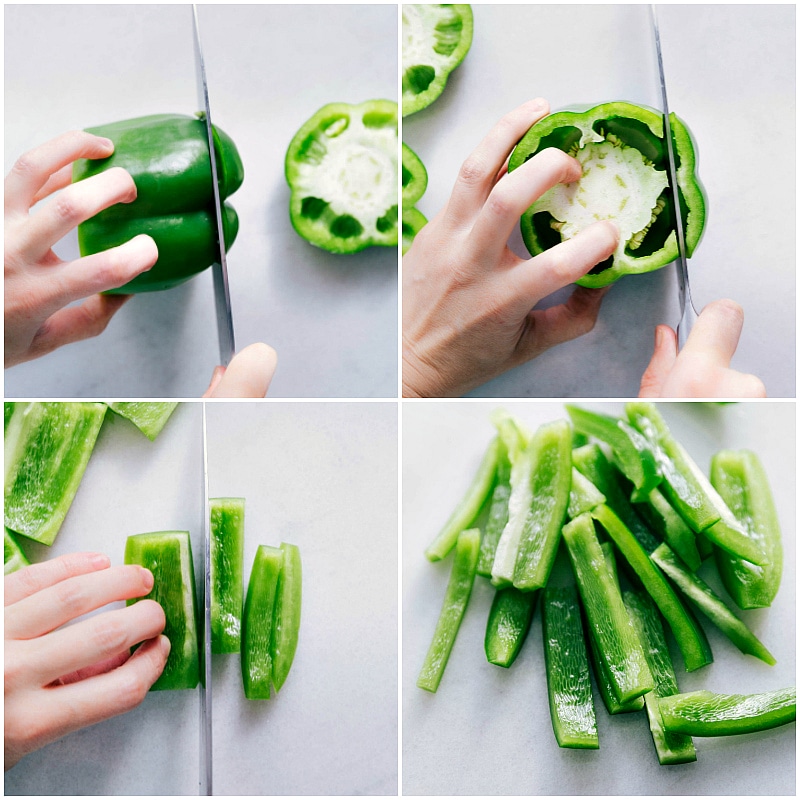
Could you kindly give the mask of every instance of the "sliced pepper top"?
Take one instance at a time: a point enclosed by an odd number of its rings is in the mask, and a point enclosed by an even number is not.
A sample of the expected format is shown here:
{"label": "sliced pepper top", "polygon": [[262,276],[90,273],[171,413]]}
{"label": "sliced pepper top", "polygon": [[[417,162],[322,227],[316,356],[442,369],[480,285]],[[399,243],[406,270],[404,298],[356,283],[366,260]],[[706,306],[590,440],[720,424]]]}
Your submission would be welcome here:
{"label": "sliced pepper top", "polygon": [[[554,113],[536,123],[519,143],[511,156],[508,171],[515,169],[544,149],[555,146],[580,161],[583,173],[580,179],[570,184],[558,184],[542,196],[526,211],[521,220],[522,235],[528,250],[535,256],[575,235],[595,221],[606,219],[614,221],[620,230],[620,242],[614,254],[594,268],[577,283],[590,287],[606,286],[626,274],[644,273],[665,266],[678,256],[672,195],[668,184],[667,153],[662,115],[653,109],[624,102],[610,102],[584,110],[567,110]],[[675,148],[678,185],[687,251],[690,257],[699,242],[705,221],[705,200],[702,187],[695,173],[695,151],[688,129],[675,115],[670,114],[671,132]]]}

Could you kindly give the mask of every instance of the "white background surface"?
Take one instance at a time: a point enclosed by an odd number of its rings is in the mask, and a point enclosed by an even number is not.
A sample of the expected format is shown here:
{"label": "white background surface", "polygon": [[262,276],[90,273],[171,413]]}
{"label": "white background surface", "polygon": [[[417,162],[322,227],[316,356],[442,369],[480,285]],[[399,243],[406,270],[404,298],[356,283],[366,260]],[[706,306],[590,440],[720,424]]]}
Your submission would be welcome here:
{"label": "white background surface", "polygon": [[[278,350],[280,364],[269,394],[274,397],[394,397],[397,393],[397,252],[391,248],[371,248],[351,256],[334,256],[309,245],[294,232],[288,215],[289,191],[284,175],[284,155],[294,134],[318,109],[330,101],[356,103],[375,98],[397,99],[397,11],[394,5],[202,5],[199,10],[213,120],[236,141],[245,167],[245,183],[230,200],[240,216],[240,232],[227,258],[237,347],[264,340]],[[5,6],[5,171],[21,153],[67,130],[162,112],[193,114],[197,109],[190,5],[127,6],[102,4],[71,6]],[[78,344],[6,372],[6,397],[197,397],[205,390],[218,357],[210,271],[206,273],[171,291],[139,296],[125,306],[100,339]],[[64,258],[77,256],[77,236],[71,236],[56,250]]]}
{"label": "white background surface", "polygon": [[[477,576],[468,608],[437,694],[429,694],[415,685],[436,624],[453,558],[432,564],[422,554],[463,495],[495,430],[488,419],[496,403],[405,403],[403,410],[403,794],[534,795],[675,795],[689,794],[778,795],[795,793],[795,725],[740,737],[696,739],[697,763],[663,768],[658,764],[645,713],[609,716],[595,690],[600,750],[580,751],[559,748],[553,735],[548,705],[539,608],[520,656],[508,671],[487,663],[483,649],[485,626],[494,591],[487,580]],[[724,447],[753,449],[762,459],[772,487],[782,529],[785,553],[782,585],[772,608],[739,613],[778,660],[772,667],[740,652],[702,617],[715,658],[714,664],[687,674],[674,641],[668,633],[680,691],[707,689],[723,693],[751,693],[795,685],[795,403],[720,406],[671,404],[661,407],[669,426],[704,471],[713,453]],[[531,427],[567,416],[560,403],[515,404],[502,405]],[[726,598],[712,569],[705,564],[700,573]],[[566,577],[570,569],[561,552],[553,579]],[[608,413],[622,413],[622,403],[588,405]]]}
{"label": "white background surface", "polygon": [[[795,7],[791,5],[658,5],[670,107],[689,124],[699,147],[699,174],[707,192],[709,211],[704,237],[688,266],[696,308],[727,296],[744,306],[746,325],[733,366],[759,375],[773,397],[795,397]],[[647,5],[511,5],[475,4],[473,46],[435,104],[403,120],[403,139],[419,155],[429,172],[428,190],[417,205],[430,220],[446,202],[461,164],[501,116],[529,99],[543,95],[555,110],[572,104],[622,100],[660,107],[660,90]],[[634,397],[652,352],[655,324],[677,324],[679,316],[673,267],[646,275],[622,278],[604,299],[598,323],[589,335],[557,348],[472,392],[473,397]],[[518,230],[510,241],[517,255],[528,257]],[[558,293],[549,304],[566,299],[569,290]]]}
{"label": "white background surface", "polygon": [[[246,497],[245,581],[259,544],[295,543],[300,547],[304,574],[302,623],[298,648],[290,676],[278,696],[268,701],[246,701],[242,693],[239,656],[213,656],[214,794],[395,794],[397,790],[397,413],[395,403],[268,403],[208,404],[209,494]],[[36,560],[61,553],[94,548],[109,553],[113,563],[122,563],[126,536],[152,530],[185,529],[192,533],[197,576],[201,575],[201,410],[198,403],[179,406],[159,438],[152,444],[126,420],[108,417],[78,493],[53,548],[34,547]],[[22,760],[5,777],[6,794],[196,794],[198,774],[198,695],[196,691],[151,692],[136,711],[72,735]]]}

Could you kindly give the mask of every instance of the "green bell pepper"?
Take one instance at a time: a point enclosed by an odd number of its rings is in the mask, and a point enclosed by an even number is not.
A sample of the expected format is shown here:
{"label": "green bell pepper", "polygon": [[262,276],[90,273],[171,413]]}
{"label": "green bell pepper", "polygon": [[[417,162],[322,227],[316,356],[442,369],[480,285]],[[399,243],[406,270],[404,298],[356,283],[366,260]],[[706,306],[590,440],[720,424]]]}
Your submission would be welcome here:
{"label": "green bell pepper", "polygon": [[279,691],[287,678],[294,659],[298,643],[301,615],[302,593],[302,568],[299,548],[292,544],[282,543],[280,547],[282,554],[282,563],[276,593],[270,650],[272,661],[272,679],[275,692]]}
{"label": "green bell pepper", "polygon": [[178,404],[177,402],[156,402],[150,401],[140,402],[112,402],[108,404],[110,409],[116,414],[129,420],[153,442],[166,424]]}
{"label": "green bell pepper", "polygon": [[473,34],[473,14],[469,4],[438,5],[430,4],[403,4],[402,9],[402,113],[404,117],[417,112],[430,105],[440,96],[452,71],[460,65],[470,48]]}
{"label": "green bell pepper", "polygon": [[311,244],[337,254],[354,253],[374,245],[394,247],[398,244],[398,212],[397,103],[386,100],[371,100],[358,105],[335,103],[324,106],[303,124],[290,143],[285,158],[285,175],[291,191],[290,204],[291,222],[298,234]]}
{"label": "green bell pepper", "polygon": [[402,254],[405,255],[408,251],[413,243],[414,239],[419,232],[428,222],[427,218],[416,208],[411,208],[402,210]]}
{"label": "green bell pepper", "polygon": [[712,483],[739,522],[744,526],[749,537],[765,554],[769,564],[758,566],[715,547],[717,565],[725,588],[740,608],[746,609],[770,606],[780,586],[783,563],[783,553],[780,527],[766,472],[758,457],[750,451],[721,451],[712,458],[710,479]]}
{"label": "green bell pepper", "polygon": [[767,730],[796,721],[796,692],[795,687],[750,695],[726,695],[703,691],[690,692],[659,699],[659,708],[666,730],[694,736],[719,736],[740,734]]}
{"label": "green bell pepper", "polygon": [[596,717],[592,696],[589,666],[578,596],[574,586],[560,588],[548,587],[544,592],[542,618],[545,661],[551,722],[559,747],[585,749],[599,749]]}
{"label": "green bell pepper", "polygon": [[171,649],[162,674],[150,690],[192,689],[197,686],[199,679],[198,622],[193,560],[189,533],[185,531],[170,531],[134,535],[127,537],[124,560],[126,564],[137,564],[150,570],[154,578],[154,585],[147,597],[128,600],[126,604],[131,605],[142,599],[151,599],[160,604],[164,611],[166,623],[163,633],[171,642]]}
{"label": "green bell pepper", "polygon": [[650,527],[661,535],[663,539],[693,572],[697,571],[701,565],[701,557],[698,549],[697,538],[694,533],[667,501],[660,489],[656,488],[649,494],[646,502],[634,504],[637,512]]}
{"label": "green bell pepper", "polygon": [[404,210],[413,207],[423,195],[427,187],[428,175],[423,163],[412,149],[403,142],[402,147],[402,206]]}
{"label": "green bell pepper", "polygon": [[16,402],[4,436],[5,479],[4,485],[5,526],[12,531],[47,545],[52,544],[78,490],[108,408],[102,403],[76,403],[68,402],[26,403]]}
{"label": "green bell pepper", "polygon": [[[131,174],[137,189],[137,199],[129,204],[116,204],[78,226],[79,250],[84,257],[122,244],[139,234],[150,234],[158,248],[159,256],[154,268],[109,293],[126,294],[167,289],[186,281],[218,260],[217,229],[215,222],[212,177],[205,120],[183,115],[161,114],[89,128],[88,132],[111,139],[116,147],[114,153],[106,159],[76,161],[73,170],[73,183],[115,167],[122,167]],[[241,186],[244,175],[242,163],[235,144],[221,129],[214,127],[214,135],[220,196],[223,201]],[[223,207],[223,229],[226,248],[232,246],[238,231],[238,218],[234,209],[226,202]]]}
{"label": "green bell pepper", "polygon": [[8,528],[4,528],[4,575],[7,575],[31,564],[12,532]]}
{"label": "green bell pepper", "polygon": [[[673,196],[668,184],[667,157],[663,115],[653,109],[625,102],[610,102],[589,108],[556,112],[535,123],[513,151],[509,164],[511,172],[543,149],[555,147],[577,158],[583,169],[582,178],[571,184],[560,184],[547,192],[526,211],[521,220],[522,235],[529,252],[535,256],[575,235],[594,221],[612,219],[620,229],[620,244],[610,257],[593,268],[578,284],[589,287],[605,286],[628,274],[640,274],[664,267],[678,257]],[[675,153],[679,194],[687,253],[690,257],[700,241],[706,218],[706,203],[703,190],[695,171],[695,149],[689,130],[679,118],[671,113],[670,124]]]}
{"label": "green bell pepper", "polygon": [[532,621],[539,592],[523,592],[512,586],[496,591],[487,621],[484,645],[487,659],[490,663],[507,668],[514,662],[527,636]]}
{"label": "green bell pepper", "polygon": [[511,462],[509,456],[509,443],[512,448],[518,445],[513,438],[508,444],[504,437],[509,434],[513,437],[519,436],[519,431],[510,419],[508,424],[501,427],[497,442],[498,452],[494,480],[494,484],[488,504],[488,512],[482,532],[477,573],[490,579],[498,542],[508,521],[508,505],[511,492]]}
{"label": "green bell pepper", "polygon": [[212,653],[239,653],[241,641],[241,624],[243,604],[243,570],[245,502],[244,498],[213,498],[209,500],[210,527],[211,641]]}

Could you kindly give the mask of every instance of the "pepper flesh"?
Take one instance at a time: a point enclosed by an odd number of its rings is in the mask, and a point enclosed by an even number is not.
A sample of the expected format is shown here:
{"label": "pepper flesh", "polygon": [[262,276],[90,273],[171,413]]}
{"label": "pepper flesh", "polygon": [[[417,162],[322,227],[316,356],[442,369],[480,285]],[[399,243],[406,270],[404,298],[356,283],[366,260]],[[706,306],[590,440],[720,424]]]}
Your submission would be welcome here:
{"label": "pepper flesh", "polygon": [[210,510],[210,527],[211,639],[212,653],[239,653],[241,642],[241,626],[243,603],[243,570],[245,502],[244,498],[213,498],[209,500]]}
{"label": "pepper flesh", "polygon": [[473,27],[473,17],[471,7],[467,4],[438,5],[416,4],[403,4],[402,9],[402,113],[404,117],[417,112],[431,104],[440,96],[452,71],[462,62],[472,43]]}
{"label": "pepper flesh", "polygon": [[411,247],[416,236],[423,227],[427,224],[428,220],[419,210],[415,208],[402,209],[402,254],[405,255]]}
{"label": "pepper flesh", "polygon": [[545,660],[551,721],[556,739],[560,747],[587,749],[599,749],[596,719],[592,696],[588,661],[577,593],[574,586],[561,588],[548,587],[544,593],[542,618]]}
{"label": "pepper flesh", "polygon": [[730,695],[701,691],[679,694],[659,700],[659,707],[665,727],[668,731],[683,733],[693,736],[716,736],[733,735],[766,730],[796,721],[796,691],[793,687],[762,693],[747,695],[734,694]]}
{"label": "pepper flesh", "polygon": [[151,401],[143,402],[112,402],[108,404],[110,409],[116,414],[129,420],[152,441],[156,438],[163,429],[178,404],[177,402],[155,402]]}
{"label": "pepper flesh", "polygon": [[417,687],[433,693],[437,691],[439,685],[470,597],[476,573],[480,539],[480,531],[475,528],[461,532],[456,543],[453,565],[442,608],[431,643],[417,681]]}
{"label": "pepper flesh", "polygon": [[311,244],[337,254],[354,253],[374,245],[394,247],[398,244],[398,205],[397,198],[398,164],[397,104],[387,100],[371,100],[358,105],[339,103],[328,104],[315,113],[293,137],[285,156],[285,175],[291,191],[290,218],[297,233]]}
{"label": "pepper flesh", "polygon": [[416,154],[407,144],[402,143],[402,206],[404,210],[413,207],[423,195],[427,187],[428,177],[424,164]]}
{"label": "pepper flesh", "polygon": [[102,403],[72,403],[68,402],[26,403],[17,402],[6,430],[4,444],[5,471],[4,488],[5,524],[11,531],[48,545],[53,543],[79,487],[105,416],[107,406]]}
{"label": "pepper flesh", "polygon": [[198,632],[194,571],[189,532],[183,531],[169,531],[128,536],[125,549],[125,563],[141,565],[152,572],[154,579],[153,589],[146,597],[128,600],[126,604],[131,605],[141,599],[151,599],[160,604],[164,611],[166,622],[163,633],[171,642],[171,649],[162,673],[150,690],[191,689],[198,685],[199,678]]}
{"label": "pepper flesh", "polygon": [[11,532],[6,528],[4,528],[4,575],[7,575],[29,565],[30,563],[19,543]]}
{"label": "pepper flesh", "polygon": [[279,691],[287,678],[293,662],[298,643],[301,614],[302,588],[302,572],[300,552],[298,546],[292,544],[282,543],[280,547],[282,554],[282,564],[276,594],[273,625],[270,646],[273,673],[272,678],[275,691]]}
{"label": "pepper flesh", "polygon": [[[532,255],[539,255],[598,219],[613,219],[621,231],[619,246],[611,257],[594,268],[577,283],[589,287],[606,286],[624,275],[648,272],[665,266],[678,257],[673,200],[667,177],[667,151],[662,113],[650,108],[625,102],[611,102],[585,109],[560,111],[543,118],[532,127],[516,147],[509,162],[510,172],[547,147],[556,147],[576,157],[583,165],[583,177],[570,185],[558,185],[546,193],[527,210],[520,221],[523,238]],[[705,199],[702,187],[695,173],[695,150],[691,135],[683,122],[671,113],[670,124],[676,159],[677,177],[687,253],[691,257],[701,237],[705,221]]]}
{"label": "pepper flesh", "polygon": [[488,618],[484,644],[487,659],[490,663],[507,668],[513,663],[522,647],[529,631],[539,592],[523,592],[512,586],[496,590]]}
{"label": "pepper flesh", "polygon": [[[139,234],[148,234],[155,240],[159,255],[154,267],[111,293],[127,294],[172,288],[212,265],[219,258],[211,166],[205,120],[183,115],[160,114],[88,128],[88,132],[111,139],[115,146],[114,153],[106,159],[76,161],[73,170],[73,183],[120,166],[129,172],[136,186],[137,196],[132,203],[114,205],[78,226],[80,253],[85,256],[119,246]],[[242,163],[235,144],[220,128],[214,128],[214,135],[220,196],[223,201],[241,186],[244,175]],[[238,218],[232,206],[223,203],[223,232],[226,248],[232,246],[238,231]]]}
{"label": "pepper flesh", "polygon": [[717,566],[725,588],[740,608],[746,609],[770,606],[780,586],[783,563],[783,554],[780,527],[766,472],[758,457],[750,451],[721,451],[712,458],[710,480],[736,518],[744,527],[749,537],[765,554],[769,564],[758,566],[715,547]]}

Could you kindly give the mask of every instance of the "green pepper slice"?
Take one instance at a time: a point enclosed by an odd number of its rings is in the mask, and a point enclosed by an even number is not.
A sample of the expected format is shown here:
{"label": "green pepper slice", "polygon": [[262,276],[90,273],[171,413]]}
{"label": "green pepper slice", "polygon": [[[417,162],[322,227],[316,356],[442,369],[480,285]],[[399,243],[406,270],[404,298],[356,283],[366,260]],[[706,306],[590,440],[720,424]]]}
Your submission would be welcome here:
{"label": "green pepper slice", "polygon": [[428,179],[427,172],[423,163],[412,149],[407,144],[402,143],[402,204],[403,210],[413,207],[423,195],[427,187]]}
{"label": "green pepper slice", "polygon": [[427,224],[428,220],[419,210],[415,208],[402,209],[402,254],[405,255],[408,251],[413,243],[414,239],[421,229]]}
{"label": "green pepper slice", "polygon": [[8,529],[4,527],[4,575],[7,575],[29,565],[30,563],[18,541]]}
{"label": "green pepper slice", "polygon": [[480,540],[480,532],[477,528],[460,532],[456,545],[453,564],[442,608],[431,643],[417,681],[417,686],[434,694],[437,690],[453,646],[471,594],[476,572]]}
{"label": "green pepper slice", "polygon": [[402,9],[402,113],[404,117],[417,112],[433,103],[441,94],[451,73],[463,60],[471,46],[473,33],[473,17],[470,4],[438,5],[416,4],[403,4]]}
{"label": "green pepper slice", "polygon": [[606,502],[606,498],[596,486],[577,469],[573,467],[569,502],[567,512],[568,518],[572,519],[590,511],[597,506]]}
{"label": "green pepper slice", "polygon": [[241,498],[213,498],[209,500],[210,512],[210,572],[211,594],[210,600],[212,653],[233,653],[241,651],[241,626],[243,603],[243,568],[245,500]]}
{"label": "green pepper slice", "polygon": [[387,100],[372,100],[357,105],[334,103],[324,106],[303,124],[290,143],[285,158],[285,175],[291,191],[290,218],[297,233],[311,244],[336,254],[354,253],[374,245],[395,247],[398,242],[398,211],[397,104]]}
{"label": "green pepper slice", "polygon": [[664,540],[689,568],[694,572],[701,566],[701,557],[699,553],[696,536],[680,516],[672,507],[659,489],[655,489],[648,495],[647,502],[636,503],[636,510],[654,530],[661,534]]}
{"label": "green pepper slice", "polygon": [[770,665],[775,665],[775,659],[767,649],[745,624],[737,617],[702,579],[683,566],[667,544],[662,544],[649,556],[681,591],[710,621],[722,631],[741,652],[752,655]]}
{"label": "green pepper slice", "polygon": [[163,429],[178,404],[177,402],[156,402],[152,401],[142,402],[112,402],[108,404],[110,409],[116,414],[125,418],[131,422],[152,441],[156,439],[158,435]]}
{"label": "green pepper slice", "polygon": [[668,731],[683,733],[693,736],[720,736],[741,734],[766,730],[793,722],[796,718],[796,691],[794,687],[748,695],[734,694],[730,695],[701,691],[679,694],[659,700],[659,707],[665,727]]}
{"label": "green pepper slice", "polygon": [[633,628],[624,605],[615,577],[606,562],[590,516],[585,513],[563,527],[563,533],[586,614],[590,633],[594,637],[618,702],[625,703],[653,689],[653,682],[640,641]]}
{"label": "green pepper slice", "polygon": [[713,543],[730,553],[758,565],[764,565],[767,559],[757,544],[751,540],[718,493],[682,445],[672,436],[666,423],[654,404],[645,402],[632,402],[625,405],[630,422],[649,439],[656,449],[656,454],[663,479],[663,492],[673,506],[695,532],[705,534]]}
{"label": "green pepper slice", "polygon": [[260,545],[257,550],[250,576],[242,620],[241,653],[241,666],[244,692],[247,699],[269,699],[273,673],[273,651],[271,647],[278,582],[283,562],[283,551],[275,547]]}
{"label": "green pepper slice", "polygon": [[[151,235],[158,247],[159,257],[154,267],[111,293],[127,294],[168,289],[186,281],[218,260],[217,229],[215,221],[212,175],[205,120],[183,115],[159,114],[88,128],[88,132],[111,139],[115,146],[114,153],[106,159],[76,161],[73,170],[73,183],[120,166],[129,172],[137,188],[137,199],[129,204],[117,204],[79,225],[78,236],[81,255],[85,256],[119,246],[139,234]],[[224,201],[241,186],[244,175],[242,163],[235,144],[220,128],[214,128],[220,198]],[[226,202],[223,207],[223,229],[226,248],[232,246],[238,231],[238,218],[234,209]]]}
{"label": "green pepper slice", "polygon": [[166,624],[163,632],[171,644],[171,650],[162,673],[150,690],[192,689],[197,686],[199,679],[198,633],[194,570],[189,532],[184,531],[169,531],[134,535],[127,537],[124,560],[126,564],[138,564],[150,570],[154,577],[154,587],[146,597],[126,601],[129,606],[141,599],[151,599],[159,603],[165,612]]}
{"label": "green pepper slice", "polygon": [[765,554],[769,564],[758,566],[715,547],[716,562],[725,588],[739,607],[745,609],[770,606],[780,586],[783,563],[783,554],[780,527],[766,472],[758,457],[750,451],[726,451],[718,452],[712,459],[710,479],[712,483],[739,522],[743,525],[749,537]]}
{"label": "green pepper slice", "polygon": [[31,403],[16,403],[4,438],[5,478],[4,482],[5,526],[12,531],[47,545],[52,544],[77,492],[101,428],[107,408],[104,403],[35,402]]}
{"label": "green pepper slice", "polygon": [[544,593],[542,616],[545,660],[551,721],[558,746],[566,748],[591,749],[599,748],[596,717],[592,696],[588,660],[577,592],[574,586],[560,588],[548,587]]}
{"label": "green pepper slice", "polygon": [[697,760],[696,750],[690,736],[665,730],[658,704],[658,698],[678,694],[678,685],[658,611],[648,596],[640,592],[626,591],[622,597],[639,636],[644,645],[644,651],[656,686],[644,696],[652,736],[660,765],[666,765],[693,762]]}
{"label": "green pepper slice", "polygon": [[[521,231],[526,245],[532,255],[537,255],[576,234],[594,221],[611,218],[621,230],[620,241],[615,253],[576,283],[590,287],[606,286],[627,274],[640,274],[664,267],[678,257],[673,198],[667,175],[667,152],[662,114],[651,108],[620,101],[553,113],[534,124],[512,153],[509,165],[510,172],[545,148],[556,147],[578,159],[583,169],[582,177],[571,185],[560,184],[547,192],[526,211],[521,220]],[[696,154],[690,131],[679,118],[670,114],[670,125],[675,153],[678,187],[687,253],[691,256],[700,240],[705,223],[706,203],[702,186],[695,172]]]}
{"label": "green pepper slice", "polygon": [[507,668],[513,663],[522,647],[529,631],[539,592],[523,592],[512,586],[496,591],[487,621],[484,645],[487,659],[490,663]]}
{"label": "green pepper slice", "polygon": [[460,534],[474,522],[492,489],[496,471],[500,444],[496,436],[487,449],[471,484],[464,497],[457,506],[432,544],[426,549],[425,554],[430,561],[437,561],[443,559],[455,545]]}
{"label": "green pepper slice", "polygon": [[[498,440],[498,451],[494,487],[491,494],[487,518],[482,532],[477,573],[490,579],[498,542],[508,521],[508,505],[511,492],[511,462],[509,456],[509,446],[514,448],[519,446],[515,438],[520,435],[517,427],[510,421],[500,426]],[[511,436],[508,444],[503,436]]]}
{"label": "green pepper slice", "polygon": [[302,568],[299,548],[292,544],[282,543],[280,547],[283,556],[276,594],[270,651],[272,656],[273,684],[276,693],[281,689],[291,669],[298,643],[301,613],[302,593]]}

